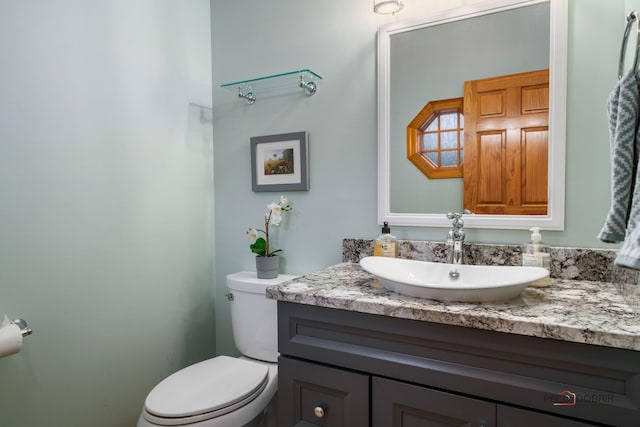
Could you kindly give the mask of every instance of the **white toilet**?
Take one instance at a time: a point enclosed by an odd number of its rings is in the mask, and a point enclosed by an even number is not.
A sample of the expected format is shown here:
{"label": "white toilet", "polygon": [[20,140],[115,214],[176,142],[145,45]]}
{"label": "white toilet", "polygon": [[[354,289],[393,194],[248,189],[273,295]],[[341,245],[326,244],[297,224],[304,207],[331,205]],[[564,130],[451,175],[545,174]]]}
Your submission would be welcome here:
{"label": "white toilet", "polygon": [[275,399],[277,388],[277,302],[265,298],[266,287],[296,278],[290,275],[280,275],[274,279],[258,279],[255,272],[239,272],[227,276],[227,285],[230,290],[231,317],[234,340],[238,349],[244,356],[236,358],[225,356],[219,356],[187,367],[173,374],[154,387],[147,397],[137,427],[177,426],[206,427],[276,427]]}

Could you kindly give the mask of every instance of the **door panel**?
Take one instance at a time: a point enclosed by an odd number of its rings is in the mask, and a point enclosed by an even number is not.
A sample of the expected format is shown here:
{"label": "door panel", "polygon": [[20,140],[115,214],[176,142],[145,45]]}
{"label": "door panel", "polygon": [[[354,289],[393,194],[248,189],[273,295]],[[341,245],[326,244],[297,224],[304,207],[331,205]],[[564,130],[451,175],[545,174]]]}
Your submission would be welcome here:
{"label": "door panel", "polygon": [[496,405],[492,402],[487,402],[427,388],[377,377],[372,377],[372,427],[495,427],[495,411]]}
{"label": "door panel", "polygon": [[478,188],[478,204],[502,204],[506,203],[504,199],[505,192],[503,187],[505,166],[503,162],[504,155],[503,154],[505,136],[504,132],[483,132],[477,134],[477,158],[478,170],[477,179],[474,178],[475,184]]}
{"label": "door panel", "polygon": [[305,426],[342,427],[369,426],[369,376],[341,369],[333,368],[318,364],[305,362],[285,357],[279,357],[278,399],[280,427]]}
{"label": "door panel", "polygon": [[497,409],[498,427],[584,427],[595,427],[595,424],[581,422],[542,413],[503,405],[498,404]]}

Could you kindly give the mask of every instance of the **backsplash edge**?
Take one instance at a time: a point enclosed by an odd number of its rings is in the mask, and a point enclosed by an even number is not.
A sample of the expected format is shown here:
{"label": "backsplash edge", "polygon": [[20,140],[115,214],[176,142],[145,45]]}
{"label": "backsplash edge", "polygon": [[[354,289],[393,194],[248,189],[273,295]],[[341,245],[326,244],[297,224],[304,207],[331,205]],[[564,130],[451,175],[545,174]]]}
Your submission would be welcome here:
{"label": "backsplash edge", "polygon": [[[621,284],[638,284],[640,277],[640,272],[620,267],[614,265],[617,250],[603,249],[551,247],[551,277],[559,279],[584,280],[616,283]],[[464,246],[464,258],[466,263],[490,265],[522,265],[522,246],[518,245],[496,244],[483,244],[471,243]],[[439,242],[404,240],[399,240],[399,258],[436,262],[448,262],[449,249],[445,243]],[[343,262],[358,262],[362,258],[373,254],[373,239],[343,238],[342,255]]]}

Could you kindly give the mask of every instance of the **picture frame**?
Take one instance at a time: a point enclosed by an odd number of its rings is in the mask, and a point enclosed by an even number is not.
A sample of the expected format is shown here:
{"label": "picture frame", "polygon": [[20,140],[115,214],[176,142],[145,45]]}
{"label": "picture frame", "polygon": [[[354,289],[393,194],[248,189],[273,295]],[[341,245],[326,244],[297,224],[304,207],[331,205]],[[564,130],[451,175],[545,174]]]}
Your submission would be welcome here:
{"label": "picture frame", "polygon": [[254,137],[250,137],[251,156],[252,191],[256,192],[269,191],[309,191],[309,171],[308,140],[306,131]]}

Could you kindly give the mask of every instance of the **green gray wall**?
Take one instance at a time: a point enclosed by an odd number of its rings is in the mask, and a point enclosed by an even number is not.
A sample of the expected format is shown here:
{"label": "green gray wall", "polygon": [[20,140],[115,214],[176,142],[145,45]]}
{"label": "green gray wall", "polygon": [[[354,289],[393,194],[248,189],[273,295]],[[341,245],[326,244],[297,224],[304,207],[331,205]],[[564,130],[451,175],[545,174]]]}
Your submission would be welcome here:
{"label": "green gray wall", "polygon": [[135,425],[145,398],[153,385],[176,369],[211,356],[215,351],[211,289],[213,269],[211,216],[213,192],[211,110],[211,92],[209,1],[137,0],[83,0],[0,1],[0,314],[26,318],[35,333],[26,339],[21,353],[0,359],[0,425],[6,427],[130,427]]}
{"label": "green gray wall", "polygon": [[[249,137],[304,130],[309,132],[311,187],[309,192],[287,193],[295,208],[279,232],[279,243],[284,249],[286,264],[283,273],[304,274],[341,261],[341,238],[346,237],[372,238],[379,234],[376,212],[376,31],[378,26],[396,19],[417,17],[417,2],[407,1],[405,10],[397,16],[377,16],[372,13],[370,0],[330,1],[307,6],[293,0],[261,1],[247,0],[235,2],[212,2],[212,33],[216,222],[216,334],[219,353],[235,353],[230,331],[224,276],[228,273],[256,268],[244,232],[246,227],[259,225],[266,204],[278,198],[280,193],[253,193],[250,188]],[[554,246],[608,247],[596,238],[608,209],[609,199],[609,179],[608,140],[605,101],[616,80],[619,48],[627,12],[634,2],[619,0],[571,0],[569,11],[566,197],[566,231],[544,233],[545,241]],[[302,95],[265,96],[248,107],[232,93],[220,88],[220,84],[298,69],[309,67],[324,77],[315,96],[308,99]],[[470,242],[520,243],[529,239],[528,231],[469,229],[467,235]],[[395,227],[391,231],[399,238],[445,240],[446,230],[441,228]]]}

